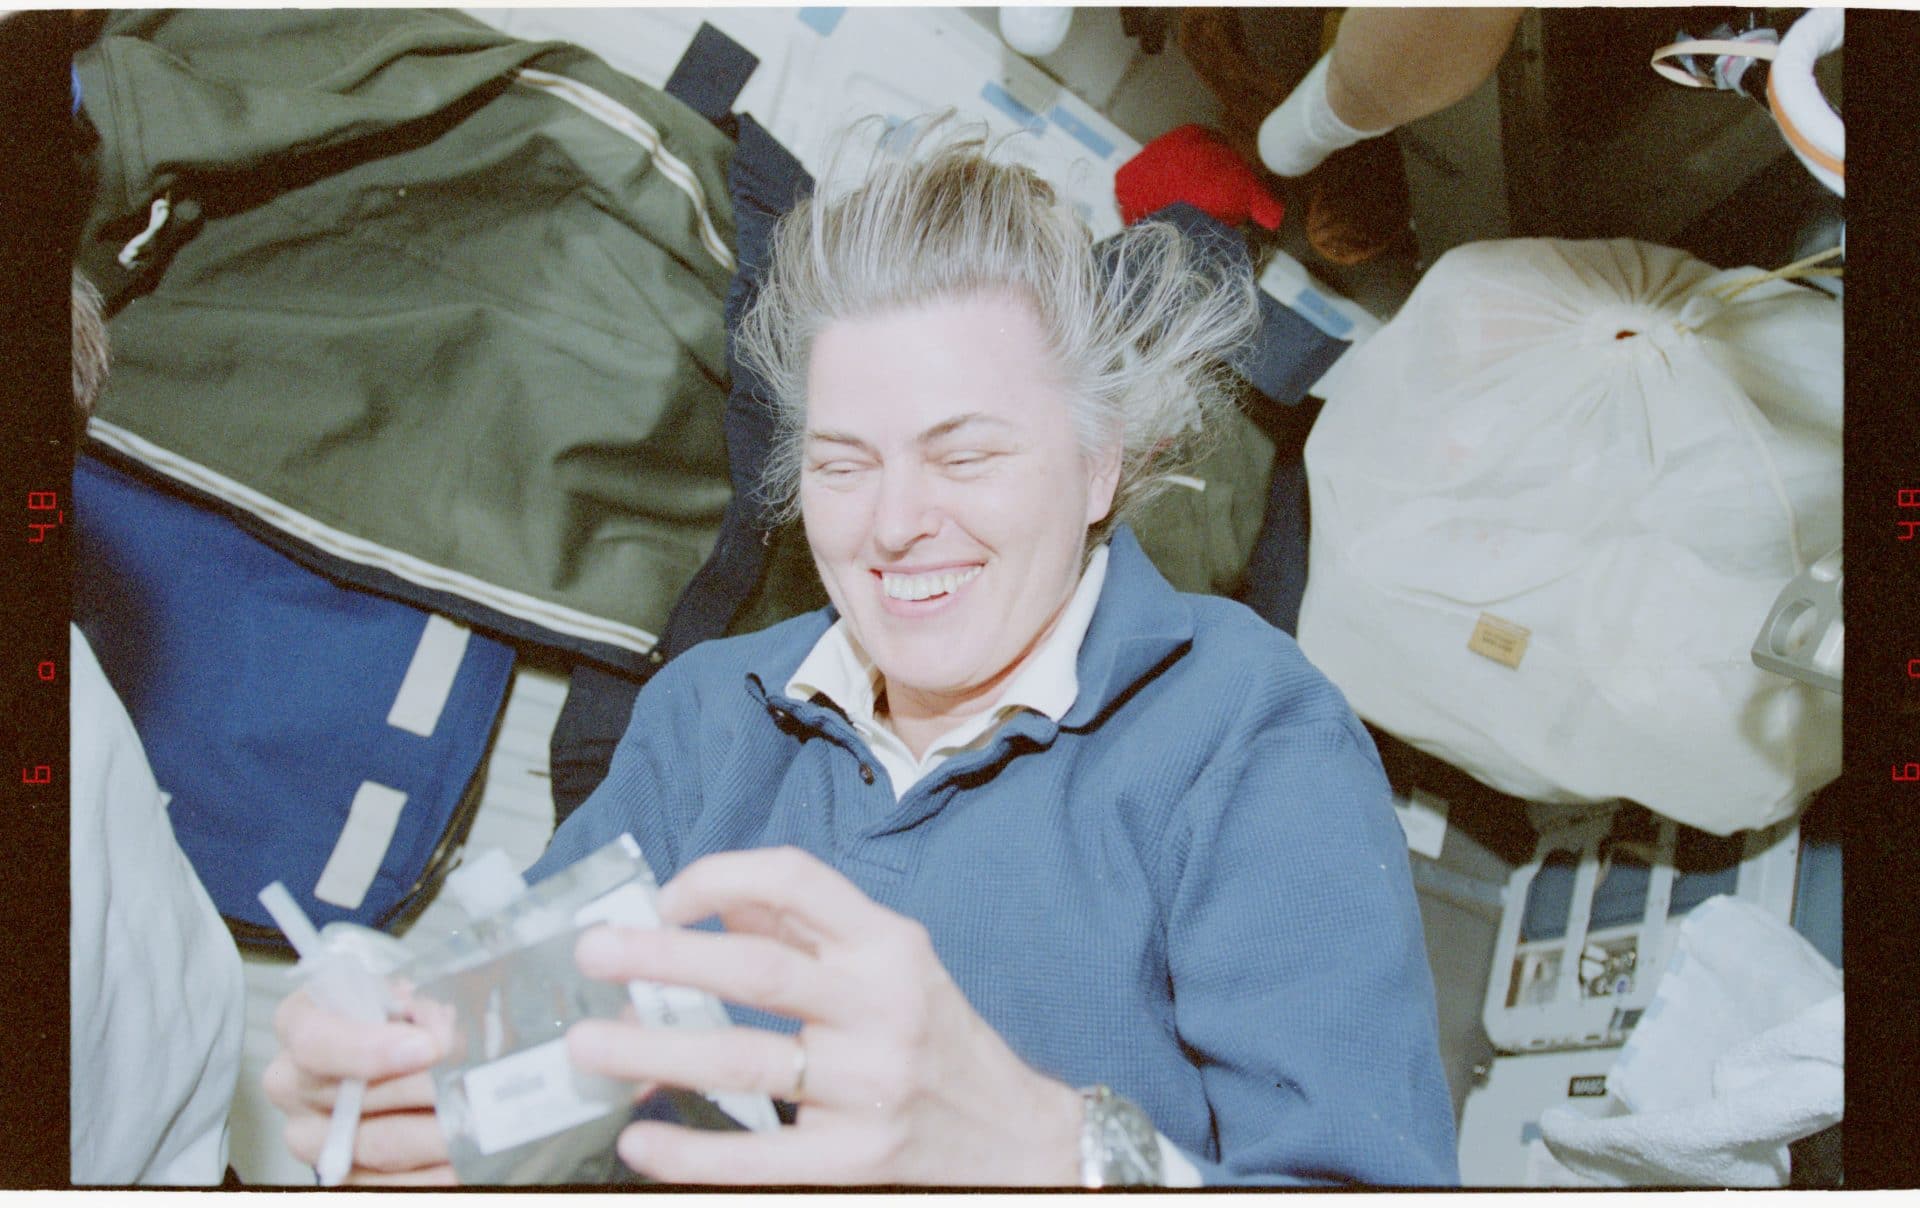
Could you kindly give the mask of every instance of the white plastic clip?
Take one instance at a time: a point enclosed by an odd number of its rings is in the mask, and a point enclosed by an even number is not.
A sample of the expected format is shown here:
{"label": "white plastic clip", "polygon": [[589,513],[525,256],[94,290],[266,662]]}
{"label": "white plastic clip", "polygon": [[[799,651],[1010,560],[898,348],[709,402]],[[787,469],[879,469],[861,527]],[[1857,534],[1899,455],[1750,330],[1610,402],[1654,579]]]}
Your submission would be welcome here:
{"label": "white plastic clip", "polygon": [[504,851],[490,847],[465,861],[445,878],[444,887],[471,917],[479,918],[502,910],[525,893],[528,887]]}
{"label": "white plastic clip", "polygon": [[132,269],[146,246],[164,226],[171,214],[170,200],[164,196],[155,198],[150,208],[149,222],[146,228],[127,243],[115,258],[123,268]]}

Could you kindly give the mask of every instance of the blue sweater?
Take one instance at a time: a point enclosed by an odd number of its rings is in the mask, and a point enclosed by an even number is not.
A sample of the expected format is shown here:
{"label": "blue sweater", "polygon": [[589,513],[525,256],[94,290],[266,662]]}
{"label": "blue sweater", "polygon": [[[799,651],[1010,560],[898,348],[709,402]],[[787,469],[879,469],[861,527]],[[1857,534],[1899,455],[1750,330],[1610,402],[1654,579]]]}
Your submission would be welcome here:
{"label": "blue sweater", "polygon": [[[536,880],[630,830],[663,881],[697,857],[717,851],[792,844],[838,868],[878,903],[919,920],[969,1002],[1034,1069],[1073,1086],[1102,1082],[1134,1101],[1212,1182],[1449,1184],[1457,1181],[1451,1106],[1438,1055],[1433,992],[1403,838],[1373,744],[1339,693],[1284,634],[1233,601],[1174,592],[1123,528],[1113,538],[1106,584],[1078,658],[1080,696],[1058,725],[1031,711],[1010,718],[983,749],[953,756],[896,802],[885,773],[836,709],[779,693],[834,617],[822,610],[750,635],[702,644],[668,665],[643,691],[605,782],[561,828],[529,878]],[[793,1022],[735,1006],[736,1022],[793,1030]]]}

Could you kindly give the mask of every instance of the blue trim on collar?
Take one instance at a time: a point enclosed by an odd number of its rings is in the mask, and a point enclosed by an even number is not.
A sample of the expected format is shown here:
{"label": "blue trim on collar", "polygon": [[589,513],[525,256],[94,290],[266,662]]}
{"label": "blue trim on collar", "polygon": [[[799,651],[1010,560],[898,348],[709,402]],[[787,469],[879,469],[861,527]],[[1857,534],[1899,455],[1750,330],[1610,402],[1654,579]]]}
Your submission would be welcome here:
{"label": "blue trim on collar", "polygon": [[1106,583],[1078,658],[1079,696],[1059,725],[1076,730],[1090,725],[1145,676],[1191,643],[1195,632],[1192,610],[1151,562],[1128,527],[1120,525],[1112,532]]}

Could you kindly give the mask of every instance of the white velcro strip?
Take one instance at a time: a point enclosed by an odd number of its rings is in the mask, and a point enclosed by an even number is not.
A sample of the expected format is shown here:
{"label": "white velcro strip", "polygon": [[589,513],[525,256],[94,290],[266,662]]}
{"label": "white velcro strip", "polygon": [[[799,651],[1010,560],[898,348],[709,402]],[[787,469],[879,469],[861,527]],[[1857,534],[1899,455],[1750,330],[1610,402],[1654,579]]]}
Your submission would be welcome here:
{"label": "white velcro strip", "polygon": [[359,908],[377,873],[394,835],[407,794],[372,781],[363,781],[354,797],[346,823],[312,893],[316,899],[350,910]]}
{"label": "white velcro strip", "polygon": [[439,615],[430,615],[386,720],[389,725],[423,737],[431,737],[450,694],[470,639],[470,630]]}

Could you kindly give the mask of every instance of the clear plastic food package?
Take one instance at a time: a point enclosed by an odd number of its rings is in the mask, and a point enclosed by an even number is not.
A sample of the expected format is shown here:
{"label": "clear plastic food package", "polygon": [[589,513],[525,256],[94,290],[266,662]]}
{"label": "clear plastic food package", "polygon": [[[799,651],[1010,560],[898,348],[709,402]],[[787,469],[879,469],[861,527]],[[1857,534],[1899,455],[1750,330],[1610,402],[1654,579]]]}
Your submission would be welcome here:
{"label": "clear plastic food package", "polygon": [[605,1184],[642,1181],[614,1153],[615,1138],[636,1113],[705,1128],[767,1128],[779,1125],[770,1100],[757,1096],[662,1089],[636,1108],[631,1084],[578,1071],[567,1059],[564,1034],[581,1019],[631,1016],[656,1026],[722,1027],[730,1022],[719,1000],[702,991],[637,982],[624,986],[586,978],[572,959],[580,934],[593,925],[657,926],[656,884],[635,840],[625,835],[523,893],[516,881],[492,897],[501,904],[422,951],[399,972],[412,983],[415,1016],[444,1012],[456,1038],[454,1053],[432,1069],[437,1115],[462,1184]]}

